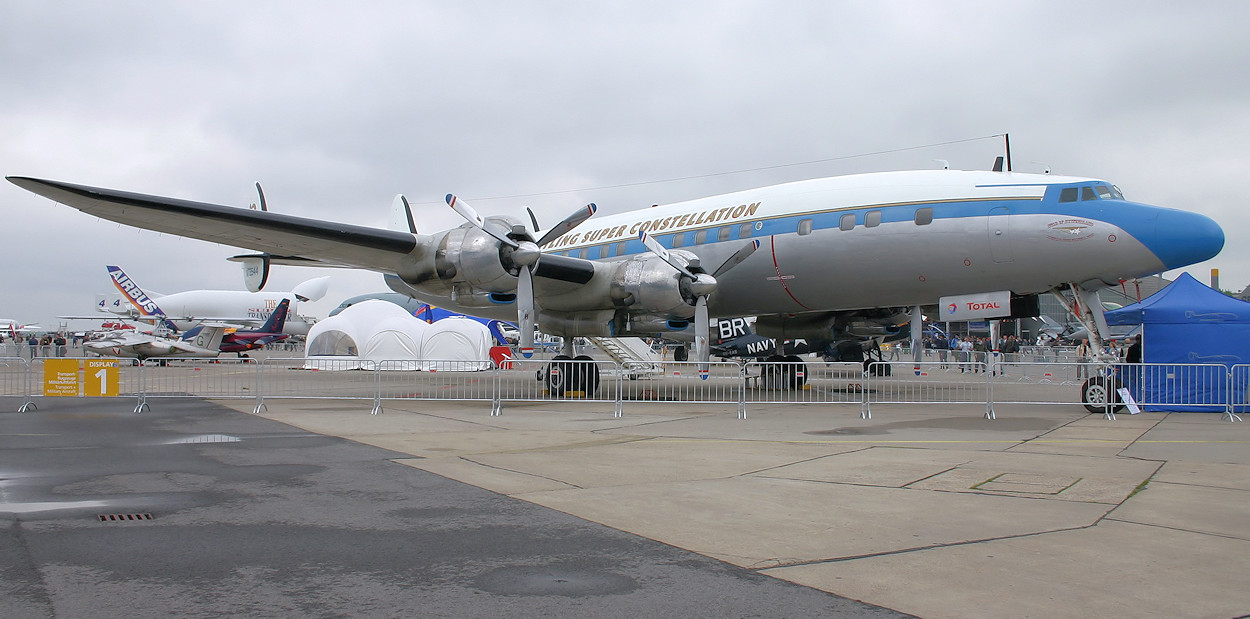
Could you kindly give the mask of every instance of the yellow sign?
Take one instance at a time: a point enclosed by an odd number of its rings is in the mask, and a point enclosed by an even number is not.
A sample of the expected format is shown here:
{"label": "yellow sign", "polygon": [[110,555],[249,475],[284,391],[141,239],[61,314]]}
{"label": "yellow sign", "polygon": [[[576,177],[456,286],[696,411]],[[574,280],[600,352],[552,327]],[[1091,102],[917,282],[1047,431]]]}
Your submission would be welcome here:
{"label": "yellow sign", "polygon": [[120,380],[117,359],[86,360],[70,359],[45,359],[43,363],[44,373],[44,384],[43,395],[51,397],[104,396],[118,396],[120,392]]}
{"label": "yellow sign", "polygon": [[43,363],[44,377],[44,384],[43,395],[50,397],[75,397],[79,395],[79,367],[80,361],[75,359],[45,359]]}
{"label": "yellow sign", "polygon": [[84,372],[84,396],[93,397],[111,397],[120,395],[120,385],[118,360],[113,359],[105,360],[86,360]]}

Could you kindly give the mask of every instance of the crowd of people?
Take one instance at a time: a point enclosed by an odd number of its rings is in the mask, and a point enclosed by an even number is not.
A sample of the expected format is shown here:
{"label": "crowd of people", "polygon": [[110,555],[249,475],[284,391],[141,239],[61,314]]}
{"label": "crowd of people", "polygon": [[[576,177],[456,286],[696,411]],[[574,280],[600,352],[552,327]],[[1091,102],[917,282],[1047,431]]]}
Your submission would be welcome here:
{"label": "crowd of people", "polygon": [[[1000,353],[1002,362],[1018,362],[1025,346],[1033,346],[1035,351],[1038,345],[1013,335],[1001,336],[996,344],[988,337],[947,335],[940,333],[924,335],[923,342],[926,358],[935,359],[944,368],[956,368],[963,372],[985,372],[992,352]],[[1140,336],[1131,336],[1122,340],[1108,340],[1098,355],[1086,338],[1072,343],[1051,339],[1039,345],[1046,349],[1075,346],[1075,361],[1081,364],[1094,362],[1099,359],[1115,358],[1127,363],[1142,363]],[[904,340],[887,345],[882,354],[889,360],[899,360],[902,349],[908,346]]]}

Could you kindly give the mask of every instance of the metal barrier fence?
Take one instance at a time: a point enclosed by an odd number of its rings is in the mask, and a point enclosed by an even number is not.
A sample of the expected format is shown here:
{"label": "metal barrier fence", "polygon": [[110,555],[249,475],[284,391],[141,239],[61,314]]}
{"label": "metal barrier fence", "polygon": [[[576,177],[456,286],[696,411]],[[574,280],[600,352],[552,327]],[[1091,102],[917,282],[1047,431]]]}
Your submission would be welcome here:
{"label": "metal barrier fence", "polygon": [[[625,403],[700,403],[736,405],[741,419],[751,405],[802,404],[859,404],[862,418],[871,418],[874,404],[949,404],[982,407],[986,418],[995,419],[994,404],[1081,405],[1113,418],[1123,392],[1142,410],[1160,409],[1223,413],[1234,421],[1250,406],[1250,365],[1186,364],[1125,364],[1107,365],[1036,361],[1007,361],[993,355],[985,361],[887,361],[868,364],[808,362],[717,362],[709,364],[707,378],[701,380],[696,362],[666,362],[658,373],[654,364],[639,365],[587,360],[507,360],[499,368],[489,361],[438,360],[378,362],[362,370],[359,361],[309,360],[302,358],[226,359],[119,360],[119,395],[137,398],[136,413],[145,409],[152,398],[190,397],[255,399],[257,413],[269,398],[372,400],[374,413],[381,413],[383,401],[430,400],[490,402],[492,416],[501,414],[505,402],[564,401],[599,404],[619,418]],[[33,397],[41,394],[43,359],[0,358],[0,397],[21,398],[20,411],[34,407]],[[1082,402],[1093,388],[1103,398]],[[1103,403],[1103,408],[1091,407],[1089,401]]]}

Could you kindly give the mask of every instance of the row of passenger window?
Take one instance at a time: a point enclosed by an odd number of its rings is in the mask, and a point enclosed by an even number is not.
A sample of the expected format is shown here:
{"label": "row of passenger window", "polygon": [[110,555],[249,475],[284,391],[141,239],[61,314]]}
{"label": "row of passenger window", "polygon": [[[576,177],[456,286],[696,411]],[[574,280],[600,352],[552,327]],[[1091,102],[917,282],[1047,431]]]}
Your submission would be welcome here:
{"label": "row of passenger window", "polygon": [[[734,238],[745,239],[753,235],[754,223],[744,223],[734,226],[724,226],[718,228],[676,233],[671,236],[671,248],[675,249],[690,245],[701,245],[710,242],[719,242],[728,241]],[[563,255],[587,259],[597,259],[624,255],[626,251],[627,241],[567,251]],[[929,225],[933,220],[933,208],[928,207],[915,210],[914,220],[917,225]],[[872,210],[864,214],[864,226],[870,228],[879,226],[882,221],[882,210]],[[839,229],[844,230],[853,230],[856,226],[856,213],[846,213],[839,219]],[[813,219],[808,218],[798,221],[797,231],[798,235],[809,235],[813,229]]]}
{"label": "row of passenger window", "polygon": [[[714,229],[705,229],[692,232],[682,232],[673,234],[669,239],[671,243],[670,247],[674,249],[689,245],[701,245],[709,242],[728,241],[734,238],[743,239],[752,237],[754,223],[744,223],[733,226],[725,226]],[[620,241],[615,243],[583,248],[578,250],[571,250],[563,255],[587,259],[596,259],[623,255],[626,253],[627,241]],[[656,237],[664,244],[665,237]]]}
{"label": "row of passenger window", "polygon": [[[933,210],[930,206],[915,210],[914,219],[916,225],[927,225],[933,222]],[[871,228],[879,226],[882,221],[882,210],[872,210],[864,214],[864,227]],[[853,213],[845,213],[839,220],[839,229],[845,231],[853,230],[857,224],[857,215]],[[806,235],[812,233],[812,219],[804,219],[799,222],[797,231],[799,235]]]}

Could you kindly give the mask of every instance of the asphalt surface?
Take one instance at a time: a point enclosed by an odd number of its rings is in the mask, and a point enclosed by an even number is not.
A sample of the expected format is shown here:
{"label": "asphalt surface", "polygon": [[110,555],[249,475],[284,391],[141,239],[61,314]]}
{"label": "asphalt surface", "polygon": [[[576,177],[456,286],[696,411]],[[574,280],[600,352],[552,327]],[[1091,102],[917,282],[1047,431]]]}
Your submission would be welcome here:
{"label": "asphalt surface", "polygon": [[134,415],[129,401],[43,398],[33,413],[0,412],[0,617],[303,616],[399,617],[564,616],[593,617],[896,617],[905,615],[791,583],[391,461],[413,456],[303,430],[194,399],[168,399],[150,412]]}

